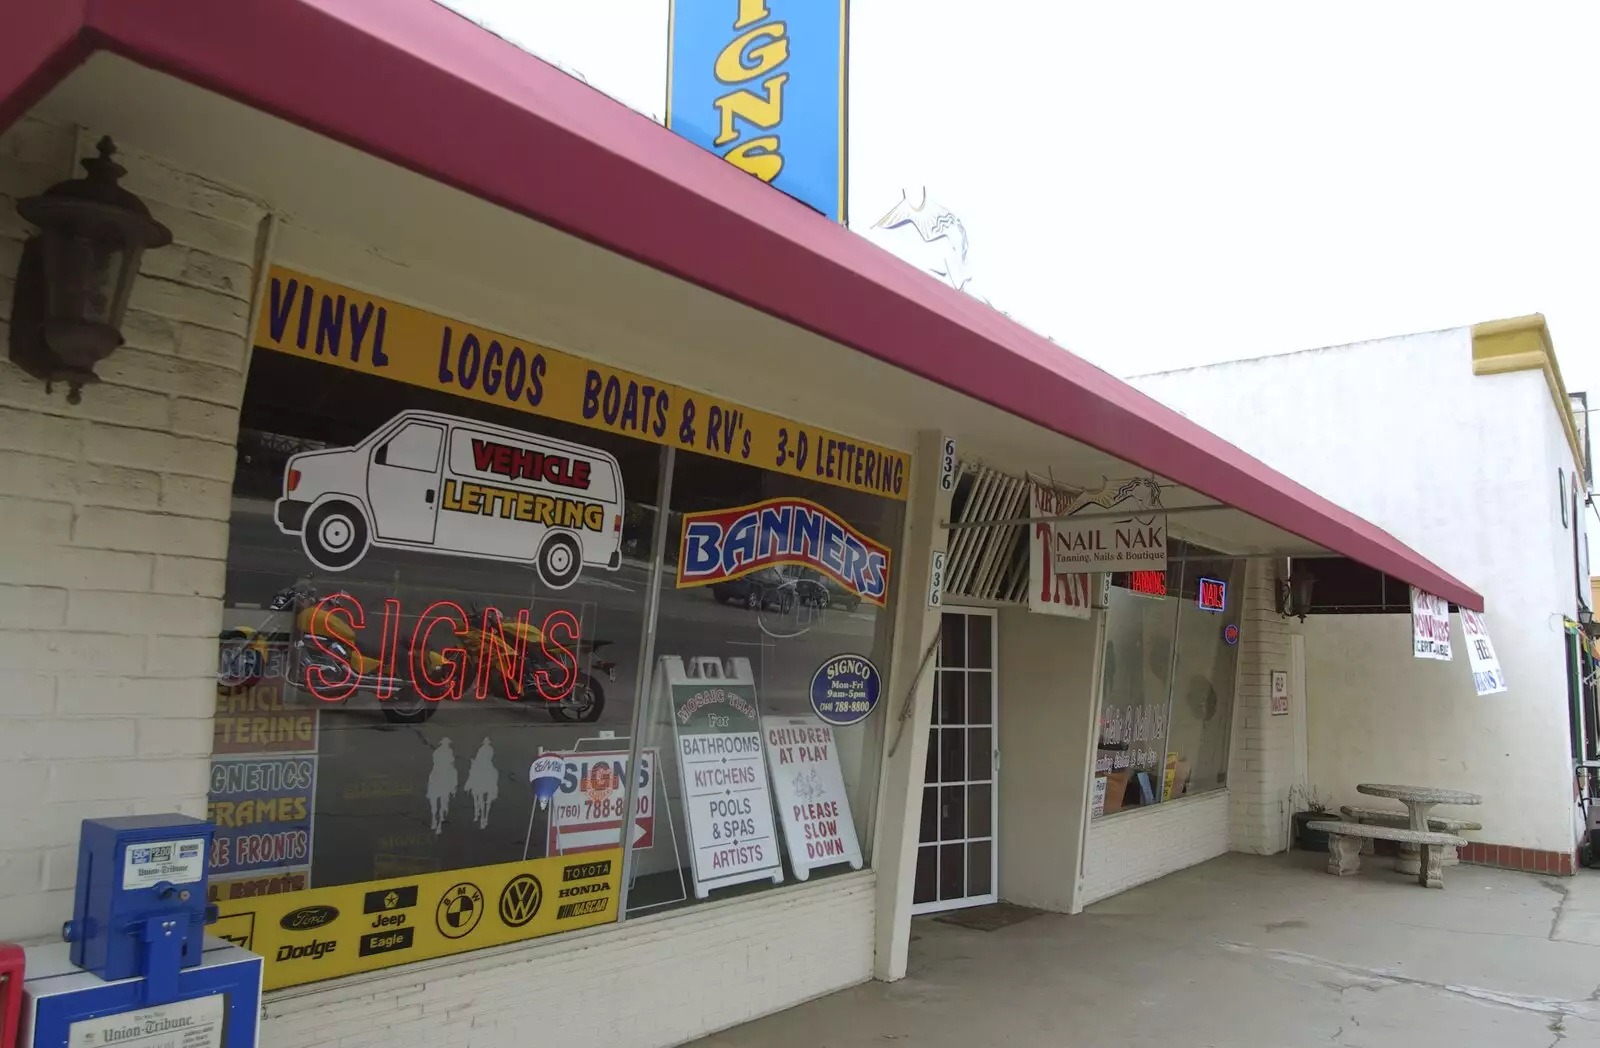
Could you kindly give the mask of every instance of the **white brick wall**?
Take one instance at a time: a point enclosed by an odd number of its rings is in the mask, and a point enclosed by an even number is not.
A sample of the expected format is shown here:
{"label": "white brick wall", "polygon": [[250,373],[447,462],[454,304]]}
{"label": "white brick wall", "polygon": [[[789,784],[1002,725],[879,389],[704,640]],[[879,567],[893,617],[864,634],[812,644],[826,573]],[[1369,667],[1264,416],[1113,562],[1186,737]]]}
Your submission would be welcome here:
{"label": "white brick wall", "polygon": [[[239,194],[130,150],[118,157],[130,173],[124,180],[176,234],[173,246],[147,254],[124,328],[128,343],[97,369],[104,382],[86,388],[77,406],[0,358],[0,631],[0,798],[0,939],[52,938],[70,912],[79,821],[85,817],[165,811],[204,815],[214,696],[215,634],[220,625],[226,536],[254,259],[263,207]],[[16,214],[15,201],[77,173],[74,157],[92,154],[93,134],[25,119],[0,137],[0,346],[7,345],[16,266],[30,226]]]}
{"label": "white brick wall", "polygon": [[1278,561],[1258,559],[1249,562],[1245,589],[1229,778],[1231,804],[1229,850],[1258,854],[1273,854],[1286,848],[1288,793],[1293,781],[1293,729],[1290,717],[1270,715],[1270,673],[1275,670],[1290,671],[1292,625],[1278,613],[1275,592]]}
{"label": "white brick wall", "polygon": [[[104,379],[75,406],[0,360],[0,587],[0,798],[0,939],[52,940],[70,913],[79,820],[86,817],[171,810],[204,814],[214,706],[215,635],[220,625],[232,473],[247,346],[245,338],[262,205],[132,150],[121,157],[132,188],[176,234],[176,245],[147,256],[124,328],[129,343],[98,369]],[[652,1048],[679,1043],[868,979],[874,962],[875,875],[866,872],[698,906],[592,931],[280,992],[267,1003],[262,1042],[280,1048],[307,1045],[523,1045],[532,1040]],[[68,176],[95,136],[26,120],[0,138],[0,346],[6,343],[15,268],[28,227],[15,214],[14,201]]]}
{"label": "white brick wall", "polygon": [[1222,790],[1196,797],[1188,797],[1142,809],[1118,813],[1090,822],[1080,899],[1086,905],[1225,853],[1229,848],[1229,790]]}
{"label": "white brick wall", "polygon": [[460,1048],[522,1047],[531,1044],[604,1045],[608,1048],[660,1048],[681,1043],[867,980],[873,963],[874,875],[864,872],[692,907],[547,941],[492,950],[273,995],[266,1005],[261,1040],[272,1048],[397,1048],[408,1045]]}

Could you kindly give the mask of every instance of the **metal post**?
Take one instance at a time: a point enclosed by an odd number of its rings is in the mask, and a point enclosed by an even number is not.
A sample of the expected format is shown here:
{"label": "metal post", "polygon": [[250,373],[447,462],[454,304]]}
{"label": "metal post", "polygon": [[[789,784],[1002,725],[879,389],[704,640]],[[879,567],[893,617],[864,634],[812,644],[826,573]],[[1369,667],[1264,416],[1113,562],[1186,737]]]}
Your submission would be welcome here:
{"label": "metal post", "polygon": [[1169,517],[1178,515],[1238,509],[1229,504],[1168,507],[1153,507],[1146,509],[1110,510],[1048,516],[1011,518],[999,520],[958,521],[946,520],[939,525],[951,532],[976,528],[1022,526],[1041,523],[1063,523],[1107,519],[1130,519],[1163,515]]}
{"label": "metal post", "polygon": [[[651,569],[640,643],[640,660],[631,738],[622,833],[623,856],[618,895],[618,921],[626,920],[634,858],[633,834],[643,739],[648,721],[648,705],[651,697],[654,674],[653,662],[660,589],[664,566],[664,552],[670,516],[670,500],[675,460],[675,448],[663,445],[660,461],[660,474],[656,499],[657,519],[652,540]],[[654,774],[661,775],[658,767]]]}

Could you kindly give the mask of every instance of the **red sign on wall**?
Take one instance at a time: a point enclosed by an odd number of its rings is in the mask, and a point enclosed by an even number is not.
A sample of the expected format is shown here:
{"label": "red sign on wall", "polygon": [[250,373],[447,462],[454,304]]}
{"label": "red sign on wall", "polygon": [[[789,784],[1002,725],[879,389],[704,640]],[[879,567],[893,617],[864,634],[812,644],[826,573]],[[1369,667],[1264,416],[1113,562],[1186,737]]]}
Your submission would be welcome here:
{"label": "red sign on wall", "polygon": [[1130,573],[1129,588],[1134,592],[1148,595],[1167,596],[1166,579],[1166,573],[1162,571],[1136,571]]}

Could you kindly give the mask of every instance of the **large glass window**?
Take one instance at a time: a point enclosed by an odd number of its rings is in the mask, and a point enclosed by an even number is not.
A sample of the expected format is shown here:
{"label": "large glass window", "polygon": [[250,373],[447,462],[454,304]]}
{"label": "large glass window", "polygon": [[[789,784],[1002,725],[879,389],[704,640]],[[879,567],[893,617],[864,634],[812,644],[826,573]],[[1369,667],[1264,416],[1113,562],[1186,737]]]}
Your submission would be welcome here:
{"label": "large glass window", "polygon": [[1108,606],[1095,775],[1091,796],[1093,818],[1225,787],[1234,689],[1243,560],[1220,556],[1190,544],[1174,543],[1167,571],[1113,575]]}
{"label": "large glass window", "polygon": [[268,956],[269,989],[563,931],[702,898],[862,868],[868,859],[885,720],[889,605],[903,505],[891,499],[776,473],[277,352],[255,353],[242,409],[219,664],[209,815],[218,825],[209,892],[224,914],[215,930]]}
{"label": "large glass window", "polygon": [[[889,582],[898,566],[891,553],[903,522],[902,503],[680,451],[676,456],[653,652],[657,675],[644,716],[643,746],[660,760],[661,828],[651,849],[633,850],[628,893],[629,913],[645,912],[730,892],[859,869],[868,860],[885,715],[861,716],[867,697],[843,693],[868,678],[882,695],[883,678],[862,673],[862,659],[886,667],[890,635]],[[819,718],[812,693],[837,681],[840,709]]]}
{"label": "large glass window", "polygon": [[1182,584],[1177,603],[1176,645],[1166,748],[1168,765],[1164,768],[1164,798],[1198,794],[1226,787],[1237,657],[1244,561],[1205,555],[1191,548],[1182,565]]}

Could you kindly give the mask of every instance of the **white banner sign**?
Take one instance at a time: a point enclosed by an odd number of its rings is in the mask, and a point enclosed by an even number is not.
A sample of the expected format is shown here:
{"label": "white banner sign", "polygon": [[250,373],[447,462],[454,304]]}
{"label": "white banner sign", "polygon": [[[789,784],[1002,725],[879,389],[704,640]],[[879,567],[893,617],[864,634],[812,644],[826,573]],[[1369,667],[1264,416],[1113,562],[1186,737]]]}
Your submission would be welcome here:
{"label": "white banner sign", "polygon": [[1091,819],[1097,819],[1104,816],[1108,785],[1108,776],[1104,774],[1099,774],[1094,777],[1091,805]]}
{"label": "white banner sign", "polygon": [[863,860],[844,786],[833,728],[816,717],[762,717],[768,765],[791,866],[797,880],[806,880],[811,869],[842,863],[860,870]]}
{"label": "white banner sign", "polygon": [[1479,696],[1507,691],[1506,680],[1489,637],[1484,619],[1481,614],[1462,608],[1460,613],[1468,656],[1476,691]]}
{"label": "white banner sign", "polygon": [[[738,675],[691,678],[681,673],[679,659],[665,658],[678,759],[693,859],[692,868],[697,896],[704,899],[713,888],[765,877],[781,884],[783,873],[765,763],[761,721],[754,684],[746,659],[734,659]],[[719,660],[696,660],[716,666]]]}
{"label": "white banner sign", "polygon": [[[564,855],[619,846],[627,791],[626,774],[630,754],[626,751],[584,752],[562,755],[562,780],[552,800],[548,855]],[[636,793],[633,844],[636,849],[653,847],[655,774],[658,764],[654,748],[642,752],[640,779]]]}
{"label": "white banner sign", "polygon": [[1450,661],[1452,657],[1448,601],[1420,590],[1414,586],[1410,588],[1413,624],[1414,657]]}
{"label": "white banner sign", "polygon": [[[1041,521],[1031,526],[1029,563],[1030,580],[1028,594],[1029,611],[1087,620],[1091,610],[1091,575],[1080,572],[1056,573],[1054,550],[1057,535],[1056,526],[1048,522]],[[1032,517],[1058,516],[1065,513],[1073,497],[1070,493],[1055,489],[1037,478],[1030,478]]]}

